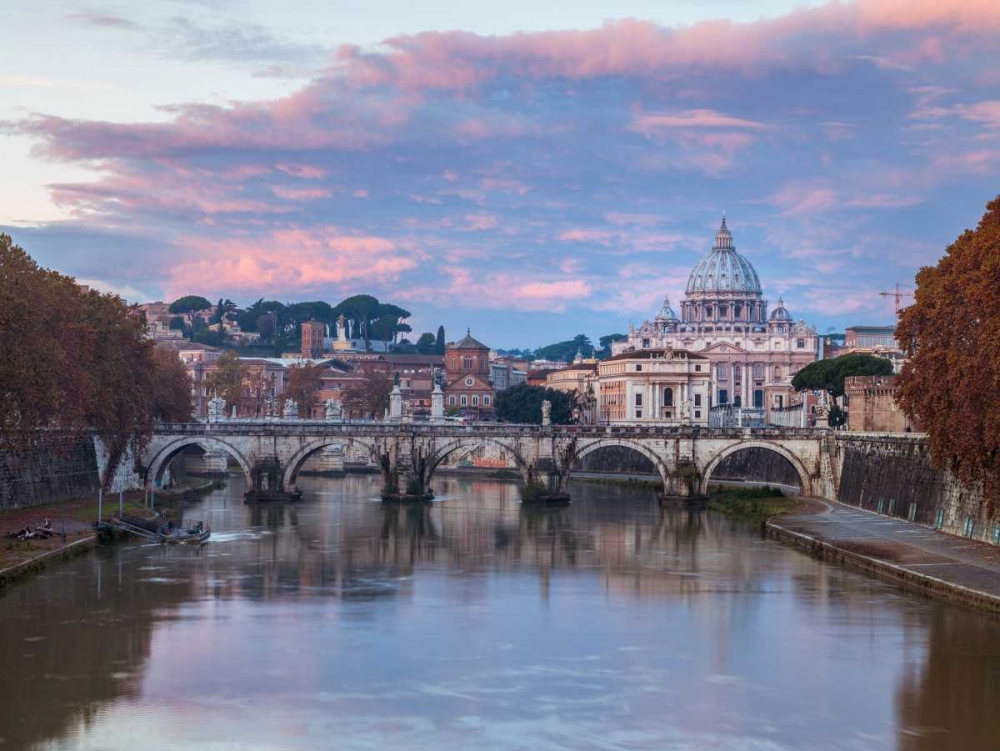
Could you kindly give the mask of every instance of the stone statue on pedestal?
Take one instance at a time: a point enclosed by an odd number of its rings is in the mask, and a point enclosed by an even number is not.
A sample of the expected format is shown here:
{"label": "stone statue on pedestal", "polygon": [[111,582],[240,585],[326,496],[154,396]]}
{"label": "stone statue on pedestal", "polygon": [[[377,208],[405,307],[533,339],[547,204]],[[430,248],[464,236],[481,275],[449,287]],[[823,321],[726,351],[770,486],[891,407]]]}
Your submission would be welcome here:
{"label": "stone statue on pedestal", "polygon": [[333,421],[340,421],[343,417],[343,408],[342,404],[338,399],[330,398],[325,401],[325,414],[326,420]]}
{"label": "stone statue on pedestal", "polygon": [[345,338],[345,331],[346,317],[342,314],[336,319],[336,326],[335,331],[337,341],[343,341]]}
{"label": "stone statue on pedestal", "polygon": [[282,417],[287,418],[298,418],[298,408],[296,402],[290,398],[285,400]]}
{"label": "stone statue on pedestal", "polygon": [[689,400],[685,399],[681,402],[680,413],[681,419],[683,424],[687,425],[691,424],[691,404]]}
{"label": "stone statue on pedestal", "polygon": [[541,405],[542,417],[542,426],[551,426],[551,415],[552,403],[548,400],[544,400]]}
{"label": "stone statue on pedestal", "polygon": [[215,395],[208,403],[208,417],[210,422],[217,422],[222,419],[225,413],[226,403],[224,399],[217,395]]}

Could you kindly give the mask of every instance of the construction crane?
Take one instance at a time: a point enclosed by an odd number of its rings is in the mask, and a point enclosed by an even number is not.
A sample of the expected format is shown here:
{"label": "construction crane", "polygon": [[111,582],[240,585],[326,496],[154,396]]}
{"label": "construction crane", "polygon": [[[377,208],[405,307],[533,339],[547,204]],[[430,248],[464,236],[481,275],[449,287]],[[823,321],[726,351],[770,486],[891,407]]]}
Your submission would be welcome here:
{"label": "construction crane", "polygon": [[898,316],[900,311],[902,298],[907,297],[913,297],[915,293],[911,292],[902,291],[899,283],[896,283],[893,291],[881,291],[878,293],[880,296],[893,297],[895,302],[895,311]]}

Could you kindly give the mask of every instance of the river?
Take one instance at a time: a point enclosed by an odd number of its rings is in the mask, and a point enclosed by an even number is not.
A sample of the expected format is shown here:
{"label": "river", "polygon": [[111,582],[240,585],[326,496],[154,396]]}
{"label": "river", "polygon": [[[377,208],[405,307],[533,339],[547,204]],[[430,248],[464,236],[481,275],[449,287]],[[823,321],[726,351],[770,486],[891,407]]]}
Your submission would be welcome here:
{"label": "river", "polygon": [[404,508],[376,503],[377,478],[351,475],[345,479],[301,478],[304,500],[290,505],[246,506],[240,477],[183,511],[212,525],[212,541],[200,549],[132,544],[95,552],[58,566],[0,595],[0,749],[321,749],[1000,749],[1000,623],[978,613],[934,602],[761,538],[758,530],[704,510],[678,506],[661,510],[649,490],[583,483],[572,486],[574,502],[569,508],[538,510],[521,507],[515,484],[441,477],[435,482],[441,499],[428,508]]}

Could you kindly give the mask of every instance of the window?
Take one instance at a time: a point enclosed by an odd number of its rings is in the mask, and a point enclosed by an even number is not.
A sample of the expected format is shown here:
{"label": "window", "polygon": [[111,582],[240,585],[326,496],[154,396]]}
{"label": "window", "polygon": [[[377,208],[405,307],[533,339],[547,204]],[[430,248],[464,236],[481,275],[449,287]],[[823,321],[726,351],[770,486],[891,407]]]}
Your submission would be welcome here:
{"label": "window", "polygon": [[635,396],[635,406],[637,407],[641,407],[643,403],[642,397],[642,393],[636,393]]}
{"label": "window", "polygon": [[635,371],[637,372],[641,372],[642,370],[642,365],[641,363],[635,365]]}
{"label": "window", "polygon": [[488,394],[483,397],[483,405],[489,407],[491,402],[491,398]]}
{"label": "window", "polygon": [[753,377],[758,380],[763,379],[764,375],[763,369],[763,365],[760,363],[755,363],[753,366]]}
{"label": "window", "polygon": [[467,406],[468,402],[467,399],[467,395],[462,394],[460,398],[460,402],[461,406]]}
{"label": "window", "polygon": [[701,412],[696,410],[695,413],[695,418],[700,418],[701,416]]}
{"label": "window", "polygon": [[467,371],[472,369],[472,357],[466,355],[463,359],[463,369]]}
{"label": "window", "polygon": [[700,394],[695,394],[694,397],[694,406],[699,408],[702,404],[702,395]]}
{"label": "window", "polygon": [[465,385],[470,387],[474,385],[474,379],[470,377],[465,379]]}
{"label": "window", "polygon": [[797,339],[797,348],[801,349],[805,347],[805,340],[803,339]]}
{"label": "window", "polygon": [[717,367],[717,377],[721,380],[725,380],[727,377],[727,368],[725,364],[720,363]]}
{"label": "window", "polygon": [[635,412],[635,418],[637,419],[641,419],[642,417],[642,410],[640,409],[636,409]]}
{"label": "window", "polygon": [[472,406],[479,406],[479,399],[478,395],[473,395],[472,398]]}
{"label": "window", "polygon": [[781,369],[780,367],[775,367],[774,372],[774,376],[775,380],[779,380],[782,376]]}
{"label": "window", "polygon": [[454,395],[450,395],[449,398],[449,405],[451,406],[455,406],[456,404],[456,396]]}
{"label": "window", "polygon": [[753,395],[753,404],[754,408],[762,409],[764,405],[764,390],[754,390]]}
{"label": "window", "polygon": [[728,404],[729,399],[728,398],[728,390],[724,389],[720,389],[718,392],[718,397],[719,405],[724,405]]}
{"label": "window", "polygon": [[774,400],[774,407],[778,409],[782,409],[784,405],[783,402],[783,395],[775,395]]}
{"label": "window", "polygon": [[673,406],[673,392],[672,388],[666,388],[664,391],[664,405],[669,407]]}
{"label": "window", "polygon": [[645,337],[642,341],[642,346],[645,350],[646,349],[650,348],[651,344],[651,343],[650,339],[646,338]]}
{"label": "window", "polygon": [[695,370],[696,372],[700,372],[702,371],[702,367],[701,364],[696,364],[695,366]]}

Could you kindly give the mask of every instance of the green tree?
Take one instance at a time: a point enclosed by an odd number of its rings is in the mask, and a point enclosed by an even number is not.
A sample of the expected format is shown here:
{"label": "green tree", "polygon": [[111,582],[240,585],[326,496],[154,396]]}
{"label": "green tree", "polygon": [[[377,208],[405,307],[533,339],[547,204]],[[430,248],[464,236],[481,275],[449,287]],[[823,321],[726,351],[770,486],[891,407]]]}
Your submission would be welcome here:
{"label": "green tree", "polygon": [[397,343],[389,346],[391,351],[398,354],[413,354],[418,352],[416,346],[408,338],[404,337]]}
{"label": "green tree", "polygon": [[608,349],[613,342],[619,341],[627,338],[627,335],[615,333],[616,334],[611,334],[600,337],[599,344],[601,349]]}
{"label": "green tree", "polygon": [[380,304],[377,298],[369,295],[355,295],[344,300],[333,309],[334,318],[343,314],[350,324],[351,337],[364,339],[366,350],[370,350],[371,328],[372,321],[378,314]]}
{"label": "green tree", "polygon": [[835,397],[844,396],[844,381],[845,377],[861,376],[891,375],[894,367],[889,360],[865,354],[848,354],[840,357],[816,361],[801,369],[793,378],[792,385],[797,391],[808,390],[825,390]]}
{"label": "green tree", "polygon": [[178,330],[183,331],[185,327],[185,323],[182,316],[174,316],[170,319],[169,326],[169,330]]}
{"label": "green tree", "polygon": [[445,328],[442,325],[438,327],[435,345],[435,354],[440,355],[444,355],[446,350]]}
{"label": "green tree", "polygon": [[496,410],[497,418],[502,421],[516,423],[540,424],[542,420],[542,402],[548,399],[552,404],[551,419],[554,424],[567,424],[571,422],[574,404],[571,395],[564,392],[542,387],[519,384],[498,393],[496,399]]}
{"label": "green tree", "polygon": [[416,351],[421,354],[434,354],[436,350],[436,338],[434,334],[430,332],[424,332],[418,339],[416,343]]}
{"label": "green tree", "polygon": [[584,334],[579,334],[571,340],[555,343],[535,350],[535,358],[553,361],[563,361],[570,362],[575,358],[578,352],[585,358],[591,358],[594,353],[594,348],[589,338]]}
{"label": "green tree", "polygon": [[1000,369],[1000,195],[987,205],[987,210],[975,230],[965,230],[947,249],[937,265],[922,268],[916,276],[915,302],[901,312],[896,332],[898,342],[909,356],[900,375],[898,401],[903,410],[928,434],[932,460],[936,466],[952,470],[963,482],[981,482],[986,503],[995,508],[1000,498],[1000,402],[996,399]]}
{"label": "green tree", "polygon": [[169,307],[169,312],[173,314],[180,314],[207,310],[213,307],[209,300],[203,297],[194,295],[188,295],[175,300]]}

